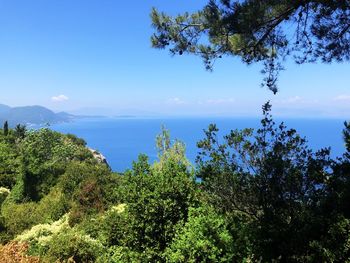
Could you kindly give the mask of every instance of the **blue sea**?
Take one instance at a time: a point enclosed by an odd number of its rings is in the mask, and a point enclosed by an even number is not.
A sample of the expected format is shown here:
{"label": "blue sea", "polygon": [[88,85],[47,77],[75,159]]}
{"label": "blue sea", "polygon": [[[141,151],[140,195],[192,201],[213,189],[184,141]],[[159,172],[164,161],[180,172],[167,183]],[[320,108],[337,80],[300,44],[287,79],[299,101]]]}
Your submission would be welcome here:
{"label": "blue sea", "polygon": [[[220,135],[226,135],[231,129],[254,128],[258,128],[261,120],[250,118],[165,118],[161,119],[153,118],[92,118],[90,119],[83,119],[72,122],[52,125],[51,128],[57,131],[65,133],[72,133],[84,139],[90,147],[98,150],[107,158],[108,162],[114,171],[120,172],[124,171],[132,166],[132,161],[137,160],[138,155],[142,153],[148,155],[151,162],[157,160],[157,151],[155,145],[155,141],[156,135],[160,133],[161,127],[163,125],[170,130],[171,138],[183,141],[186,145],[187,156],[193,163],[198,152],[196,144],[200,139],[204,138],[204,131],[210,123],[215,123],[220,130]],[[325,147],[331,147],[332,157],[339,156],[346,150],[342,138],[343,120],[329,119],[288,119],[284,121],[288,128],[293,128],[297,130],[299,134],[307,138],[309,147],[315,150]],[[280,123],[277,119],[276,123]]]}

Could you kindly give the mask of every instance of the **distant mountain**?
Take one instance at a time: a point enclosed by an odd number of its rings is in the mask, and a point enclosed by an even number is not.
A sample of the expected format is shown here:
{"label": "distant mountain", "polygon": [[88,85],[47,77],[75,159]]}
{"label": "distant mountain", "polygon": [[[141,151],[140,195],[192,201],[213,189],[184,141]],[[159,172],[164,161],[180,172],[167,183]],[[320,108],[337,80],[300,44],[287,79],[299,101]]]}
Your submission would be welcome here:
{"label": "distant mountain", "polygon": [[58,112],[60,113],[56,113],[56,116],[63,119],[67,121],[73,120],[78,118],[82,118],[85,116],[79,116],[71,114],[64,112]]}
{"label": "distant mountain", "polygon": [[45,124],[47,123],[52,124],[62,122],[68,122],[73,120],[79,117],[64,112],[56,113],[44,107],[40,106],[34,106],[14,107],[10,107],[6,105],[0,104],[0,124],[7,120],[12,127],[18,124]]}
{"label": "distant mountain", "polygon": [[3,104],[0,104],[0,114],[7,111],[11,109],[12,108],[8,106]]}

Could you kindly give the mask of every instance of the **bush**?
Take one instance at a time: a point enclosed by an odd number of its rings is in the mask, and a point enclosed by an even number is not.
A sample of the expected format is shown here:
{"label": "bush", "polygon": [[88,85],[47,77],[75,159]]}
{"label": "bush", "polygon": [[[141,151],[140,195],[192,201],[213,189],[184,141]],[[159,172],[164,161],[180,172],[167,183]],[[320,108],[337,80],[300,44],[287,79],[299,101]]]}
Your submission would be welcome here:
{"label": "bush", "polygon": [[119,204],[119,205],[111,207],[102,217],[99,222],[99,228],[96,234],[104,245],[109,247],[112,246],[123,246],[123,240],[125,240],[125,232],[127,228],[129,221],[128,215],[126,210],[127,208],[126,204]]}
{"label": "bush", "polygon": [[69,260],[73,260],[77,263],[84,263],[95,262],[99,255],[101,255],[103,251],[103,247],[101,243],[87,235],[83,232],[77,230],[73,228],[66,228],[55,235],[54,235],[48,245],[49,247],[46,257],[50,262],[54,262],[57,260],[65,262]]}
{"label": "bush", "polygon": [[53,188],[51,192],[38,202],[16,203],[13,200],[13,193],[16,189],[13,189],[9,196],[3,204],[2,207],[2,216],[3,220],[7,233],[11,235],[11,236],[19,234],[35,225],[45,223],[51,222],[57,220],[65,214],[68,210],[68,204],[60,190],[56,187],[57,188]]}
{"label": "bush", "polygon": [[242,262],[244,258],[233,260],[236,253],[240,253],[240,251],[234,251],[234,240],[228,229],[227,220],[222,216],[216,213],[213,208],[209,207],[195,208],[190,209],[188,222],[181,228],[178,231],[175,238],[166,251],[167,262],[187,262],[191,263],[200,262]]}
{"label": "bush", "polygon": [[120,195],[118,190],[119,186],[120,176],[115,174],[111,173],[107,166],[100,164],[92,164],[73,162],[69,164],[65,173],[59,180],[58,187],[62,190],[65,200],[70,203],[72,208],[70,218],[70,223],[72,226],[83,221],[85,217],[98,213],[102,213],[110,204],[117,203]]}
{"label": "bush", "polygon": [[145,249],[144,251],[140,252],[135,251],[128,247],[117,246],[114,246],[110,247],[98,258],[96,262],[99,263],[115,263],[136,262],[140,263],[159,262],[164,262],[162,261],[157,261],[153,260],[158,256],[159,257],[160,256],[156,254],[156,252],[150,249]]}
{"label": "bush", "polygon": [[65,228],[68,227],[68,214],[61,218],[61,219],[50,224],[39,224],[34,226],[29,230],[25,231],[20,235],[16,237],[16,241],[25,242],[29,244],[31,253],[38,255],[42,255],[46,252],[49,247],[49,244],[55,234],[56,235]]}
{"label": "bush", "polygon": [[58,187],[53,187],[50,192],[39,201],[36,211],[36,213],[43,215],[44,221],[45,222],[55,221],[62,217],[65,213],[67,213],[70,207],[70,205],[63,194],[61,189]]}
{"label": "bush", "polygon": [[13,236],[23,232],[24,230],[28,229],[34,225],[38,224],[43,222],[43,215],[37,213],[36,208],[37,210],[37,203],[31,202],[20,204],[16,204],[4,202],[2,209],[2,215],[4,219],[4,224],[8,233]]}

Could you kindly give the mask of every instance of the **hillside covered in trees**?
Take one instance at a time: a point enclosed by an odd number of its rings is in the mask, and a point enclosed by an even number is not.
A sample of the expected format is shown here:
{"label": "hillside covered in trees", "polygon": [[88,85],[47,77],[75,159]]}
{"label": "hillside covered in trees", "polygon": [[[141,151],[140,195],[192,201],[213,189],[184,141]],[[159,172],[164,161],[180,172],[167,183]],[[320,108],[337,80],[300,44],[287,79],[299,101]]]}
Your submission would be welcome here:
{"label": "hillside covered in trees", "polygon": [[346,262],[350,256],[349,234],[350,230],[350,216],[348,206],[350,199],[350,127],[346,122],[343,134],[347,150],[341,158],[331,160],[328,148],[313,152],[308,148],[306,140],[294,130],[274,122],[270,114],[271,106],[267,103],[263,108],[264,115],[259,129],[233,130],[222,139],[217,136],[218,128],[211,124],[198,144],[199,152],[196,164],[192,164],[187,160],[183,143],[171,140],[168,131],[163,129],[156,141],[160,160],[150,165],[147,156],[141,155],[133,164],[133,168],[121,174],[114,173],[104,164],[95,159],[83,141],[73,135],[65,135],[46,129],[31,131],[19,126],[14,129],[0,130],[0,180],[1,208],[0,237],[1,241],[0,256],[3,262],[333,262]]}

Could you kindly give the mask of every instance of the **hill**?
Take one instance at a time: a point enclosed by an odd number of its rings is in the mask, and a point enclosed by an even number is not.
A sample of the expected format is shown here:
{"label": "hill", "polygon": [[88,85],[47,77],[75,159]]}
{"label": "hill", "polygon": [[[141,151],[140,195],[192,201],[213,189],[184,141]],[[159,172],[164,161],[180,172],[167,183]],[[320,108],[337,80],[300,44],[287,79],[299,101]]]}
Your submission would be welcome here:
{"label": "hill", "polygon": [[0,104],[0,113],[6,112],[10,110],[12,108],[8,106],[3,104]]}
{"label": "hill", "polygon": [[62,122],[68,122],[78,117],[64,112],[56,113],[44,107],[35,105],[35,106],[11,107],[6,105],[0,104],[0,124],[7,120],[12,127],[18,124],[45,124],[47,123],[52,124]]}

